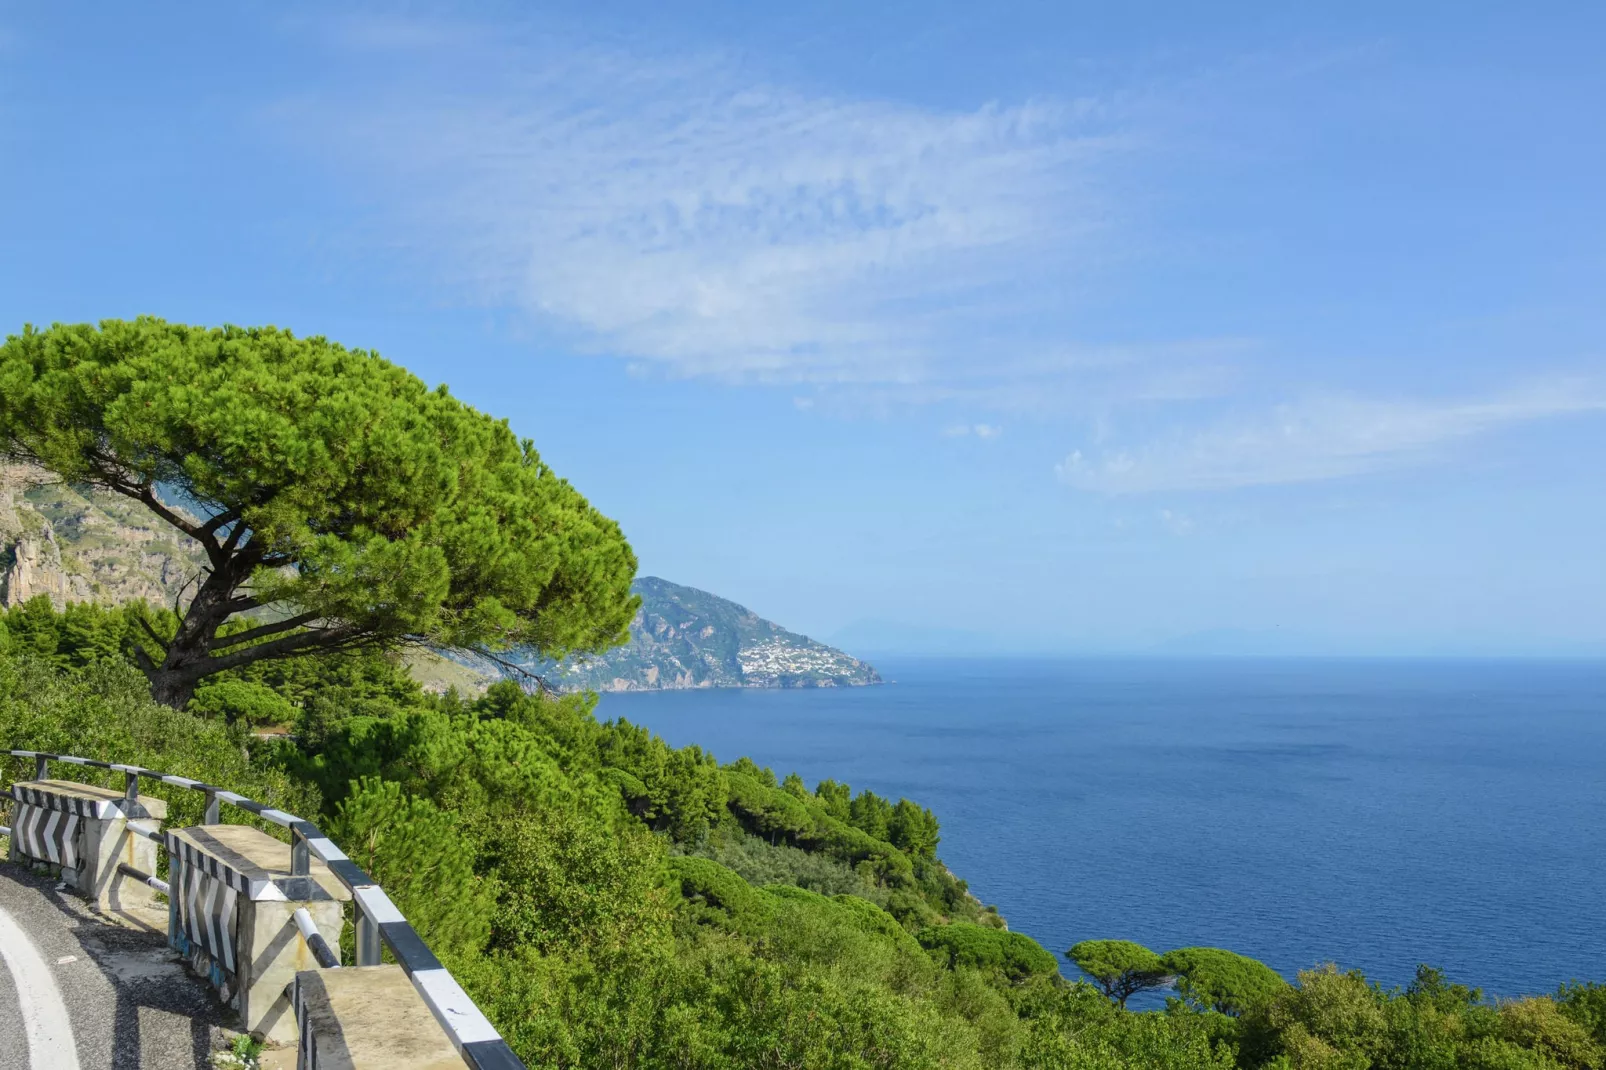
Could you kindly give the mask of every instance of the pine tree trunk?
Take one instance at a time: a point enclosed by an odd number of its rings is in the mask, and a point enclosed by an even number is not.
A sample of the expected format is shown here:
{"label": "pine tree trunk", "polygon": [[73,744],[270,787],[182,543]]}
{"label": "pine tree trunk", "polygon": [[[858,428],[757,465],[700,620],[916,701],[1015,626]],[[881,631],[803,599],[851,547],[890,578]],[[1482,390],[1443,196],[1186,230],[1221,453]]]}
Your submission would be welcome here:
{"label": "pine tree trunk", "polygon": [[169,670],[164,665],[147,674],[150,684],[152,698],[155,702],[178,709],[184,709],[195,692],[199,679],[192,674],[179,670]]}
{"label": "pine tree trunk", "polygon": [[226,605],[234,586],[229,568],[216,569],[201,586],[186,610],[160,664],[145,667],[154,701],[182,710],[192,697],[200,681],[207,674],[204,670],[219,628],[230,615]]}

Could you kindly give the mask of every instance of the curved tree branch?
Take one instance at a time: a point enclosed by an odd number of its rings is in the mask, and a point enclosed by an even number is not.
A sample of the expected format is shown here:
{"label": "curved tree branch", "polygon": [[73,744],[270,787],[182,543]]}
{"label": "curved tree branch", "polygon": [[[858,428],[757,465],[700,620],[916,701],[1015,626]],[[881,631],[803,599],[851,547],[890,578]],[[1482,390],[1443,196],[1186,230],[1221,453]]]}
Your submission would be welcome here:
{"label": "curved tree branch", "polygon": [[217,549],[216,541],[199,525],[187,520],[179,513],[161,502],[155,494],[152,484],[132,484],[114,477],[106,480],[107,488],[139,501],[167,523],[200,542],[211,552]]}
{"label": "curved tree branch", "polygon": [[[132,648],[132,653],[140,669],[148,674],[154,671],[156,667],[156,663],[150,653],[144,649],[143,645],[135,643]],[[135,613],[134,618],[155,645],[158,651],[166,651],[167,643],[155,630],[142,613]]]}
{"label": "curved tree branch", "polygon": [[292,630],[319,619],[321,614],[313,612],[306,612],[280,621],[255,627],[242,632],[219,636],[212,644],[213,650],[224,649]]}
{"label": "curved tree branch", "polygon": [[310,650],[328,652],[370,645],[380,641],[373,633],[354,627],[343,627],[297,633],[261,644],[247,647],[232,653],[197,661],[191,667],[197,679],[232,668],[257,661],[279,659]]}
{"label": "curved tree branch", "polygon": [[241,537],[251,530],[242,522],[236,521],[223,546],[224,552],[233,553],[238,547]]}
{"label": "curved tree branch", "polygon": [[148,675],[156,671],[156,663],[149,653],[141,646],[136,643],[131,649],[137,666]]}
{"label": "curved tree branch", "polygon": [[544,676],[531,671],[525,667],[501,656],[487,648],[479,647],[467,647],[470,652],[495,664],[506,674],[517,676],[528,682],[533,682],[540,693],[545,694],[555,693],[555,688],[548,684]]}
{"label": "curved tree branch", "polygon": [[142,613],[134,614],[136,620],[151,639],[160,647],[166,647],[166,642],[154,629]]}
{"label": "curved tree branch", "polygon": [[201,525],[201,530],[211,535],[215,535],[221,528],[240,519],[241,509],[233,508],[225,511],[214,516]]}

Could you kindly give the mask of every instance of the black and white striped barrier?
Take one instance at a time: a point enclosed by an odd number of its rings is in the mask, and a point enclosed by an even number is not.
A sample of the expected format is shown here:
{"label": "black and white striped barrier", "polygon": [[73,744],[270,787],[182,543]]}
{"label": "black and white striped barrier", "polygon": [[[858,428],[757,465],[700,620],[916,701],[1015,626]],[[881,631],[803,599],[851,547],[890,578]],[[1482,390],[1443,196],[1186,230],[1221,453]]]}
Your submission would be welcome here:
{"label": "black and white striped barrier", "polygon": [[293,918],[306,943],[321,967],[329,969],[339,968],[341,964],[337,956],[319,931],[308,910],[299,907],[293,914]]}
{"label": "black and white striped barrier", "polygon": [[45,808],[34,804],[18,804],[15,819],[16,823],[15,847],[22,854],[34,860],[45,861],[67,870],[76,870],[80,868],[79,845],[80,815]]}
{"label": "black and white striped barrier", "polygon": [[[124,800],[144,800],[138,793],[140,779],[201,792],[207,796],[206,825],[218,825],[223,802],[290,831],[289,872],[266,875],[235,870],[233,883],[220,867],[215,877],[205,866],[186,865],[178,855],[179,874],[170,873],[170,926],[205,915],[209,923],[214,909],[221,924],[225,919],[223,890],[212,894],[200,885],[186,886],[187,873],[197,873],[234,894],[235,905],[254,892],[264,895],[263,901],[297,902],[316,880],[311,869],[314,858],[324,864],[318,868],[349,892],[356,905],[355,966],[379,966],[382,946],[388,949],[420,998],[465,1062],[476,1070],[524,1070],[524,1065],[381,888],[312,823],[215,785],[140,767],[52,753],[13,749],[1,753],[35,762],[35,781],[45,781],[51,761],[123,773],[125,780]],[[174,834],[170,829],[165,838],[172,869]],[[194,904],[186,914],[178,903]],[[218,931],[218,951],[224,943]]]}
{"label": "black and white striped barrier", "polygon": [[8,856],[14,860],[51,868],[70,888],[95,902],[100,909],[115,910],[154,906],[154,899],[144,888],[121,881],[120,866],[125,863],[144,871],[156,866],[155,846],[147,841],[166,816],[166,802],[137,794],[137,783],[126,784],[123,792],[69,781],[36,780],[14,784],[5,796],[13,802],[13,833],[9,838]]}

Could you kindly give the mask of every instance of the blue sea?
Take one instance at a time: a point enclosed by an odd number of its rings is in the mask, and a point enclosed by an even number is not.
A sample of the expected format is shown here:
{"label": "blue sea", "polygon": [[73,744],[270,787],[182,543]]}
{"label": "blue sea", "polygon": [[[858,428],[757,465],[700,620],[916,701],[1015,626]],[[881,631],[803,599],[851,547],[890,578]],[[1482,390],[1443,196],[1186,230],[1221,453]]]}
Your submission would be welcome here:
{"label": "blue sea", "polygon": [[877,662],[889,685],[858,689],[685,691],[604,695],[598,714],[643,723],[677,746],[697,742],[726,762],[742,755],[813,783],[828,777],[931,806],[942,822],[941,856],[981,899],[1056,954],[1087,938],[1126,938],[1160,950],[1189,945],[1221,946],[1261,959],[1287,975],[1333,961],[1389,985],[1408,983],[1418,963],[1437,965],[1455,979],[1501,996],[1550,991],[1567,978],[1606,980],[1606,662],[1232,659],[1128,660],[893,660]]}

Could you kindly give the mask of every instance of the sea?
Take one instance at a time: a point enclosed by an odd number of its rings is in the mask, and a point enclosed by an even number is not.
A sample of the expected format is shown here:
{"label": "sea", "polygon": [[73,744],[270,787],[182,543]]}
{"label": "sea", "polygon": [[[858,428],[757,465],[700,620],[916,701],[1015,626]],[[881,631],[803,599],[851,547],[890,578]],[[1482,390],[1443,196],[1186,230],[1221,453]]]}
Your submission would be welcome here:
{"label": "sea", "polygon": [[697,743],[725,762],[743,755],[810,784],[827,777],[930,807],[941,821],[940,856],[980,899],[1057,955],[1084,938],[1128,938],[1160,951],[1183,946],[1220,946],[1262,960],[1288,977],[1324,962],[1359,970],[1386,986],[1407,985],[1421,962],[1494,997],[1544,993],[1573,978],[1606,981],[1606,661],[1200,659],[878,660],[886,685],[852,689],[671,691],[604,695],[597,714],[644,724],[676,746]]}

